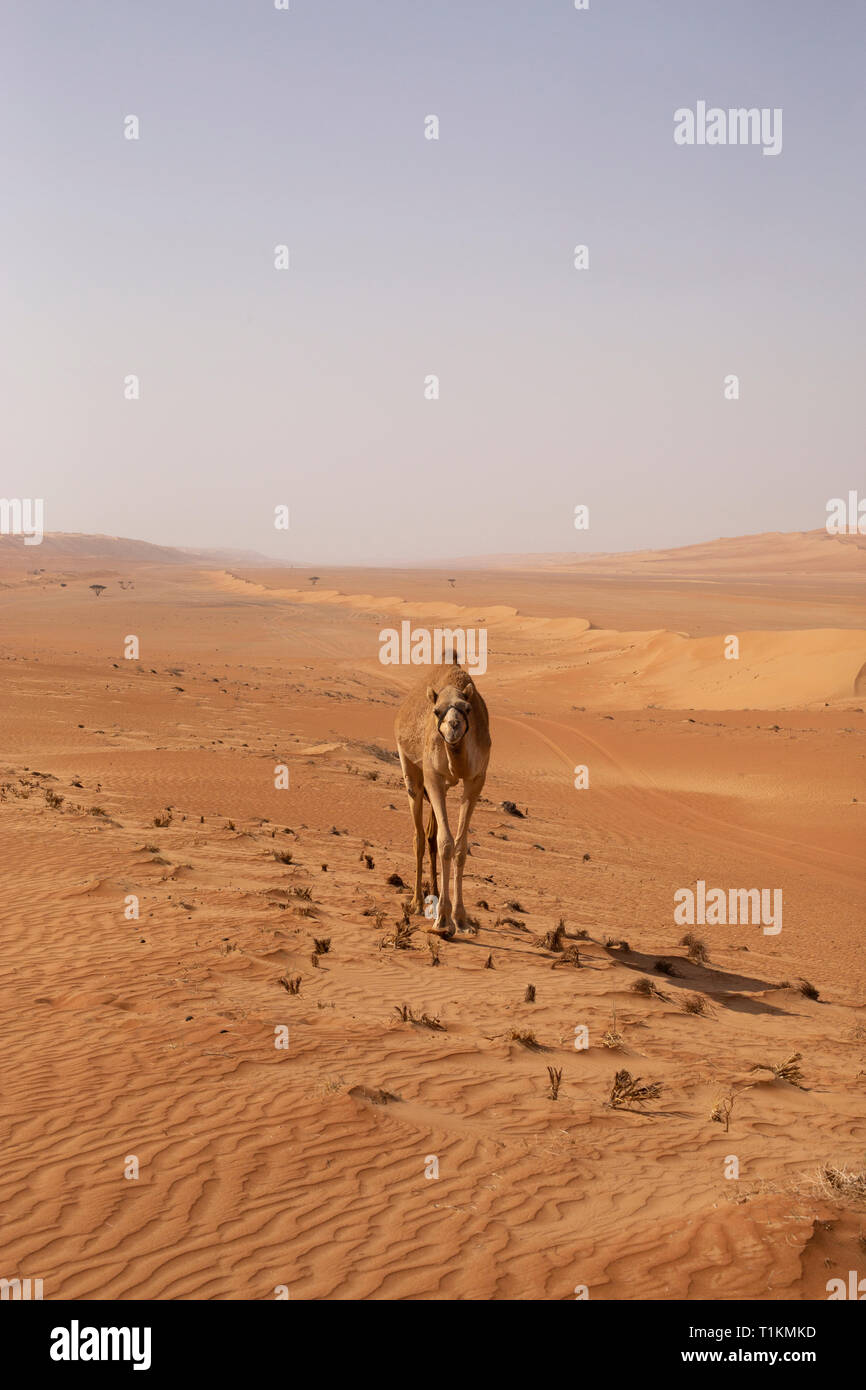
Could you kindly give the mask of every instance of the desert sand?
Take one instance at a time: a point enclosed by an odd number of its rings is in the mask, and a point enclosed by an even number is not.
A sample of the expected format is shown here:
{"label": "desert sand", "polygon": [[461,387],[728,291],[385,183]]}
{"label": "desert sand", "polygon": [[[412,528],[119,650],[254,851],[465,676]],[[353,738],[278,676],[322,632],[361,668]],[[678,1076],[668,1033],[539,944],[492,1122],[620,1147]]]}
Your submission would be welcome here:
{"label": "desert sand", "polygon": [[[747,538],[653,556],[492,560],[425,571],[257,567],[120,541],[66,537],[29,548],[0,538],[0,914],[4,1067],[0,1117],[3,1274],[43,1278],[46,1299],[272,1299],[281,1285],[293,1299],[573,1299],[583,1285],[592,1299],[812,1299],[862,1264],[866,1217],[866,1044],[863,886],[866,803],[866,548],[808,536]],[[478,932],[431,944],[423,917],[403,950],[393,943],[413,865],[410,818],[393,746],[393,715],[419,670],[379,662],[379,632],[408,618],[415,626],[486,627],[489,670],[477,680],[490,709],[493,753],[466,866],[466,902]],[[674,893],[697,884],[783,890],[784,927],[774,936],[754,924],[694,926],[705,948],[689,951],[674,917]],[[609,1104],[619,1070],[662,1088],[646,1103]],[[740,637],[740,659],[723,658],[728,635]],[[139,638],[138,660],[123,655],[128,636]],[[288,768],[288,789],[274,787],[276,766]],[[709,1117],[729,1097],[727,1124]],[[562,1071],[556,1100],[547,1070]]]}

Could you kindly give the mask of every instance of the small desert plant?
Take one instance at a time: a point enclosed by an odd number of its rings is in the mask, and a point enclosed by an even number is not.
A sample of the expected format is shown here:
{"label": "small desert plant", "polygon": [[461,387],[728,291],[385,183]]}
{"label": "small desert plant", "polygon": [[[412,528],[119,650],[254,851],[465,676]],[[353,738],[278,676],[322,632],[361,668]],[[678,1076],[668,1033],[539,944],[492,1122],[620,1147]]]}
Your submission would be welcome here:
{"label": "small desert plant", "polygon": [[550,1098],[554,1100],[558,1099],[562,1076],[562,1068],[547,1067],[549,1079],[550,1091]]}
{"label": "small desert plant", "polygon": [[801,979],[798,987],[800,992],[803,996],[814,1000],[818,1000],[820,996],[817,988],[809,981],[805,979]]}
{"label": "small desert plant", "polygon": [[690,1014],[697,1015],[706,1015],[708,1011],[709,1007],[707,999],[703,996],[699,994],[689,994],[683,999],[682,1006],[684,1011]]}
{"label": "small desert plant", "polygon": [[64,798],[56,793],[50,788],[46,788],[44,793],[46,804],[53,809],[57,809],[63,804]]}
{"label": "small desert plant", "polygon": [[316,955],[322,955],[329,952],[331,943],[331,937],[327,938],[314,938],[314,948]]}
{"label": "small desert plant", "polygon": [[672,963],[665,959],[657,959],[653,967],[656,972],[669,977],[676,977],[678,973]]}
{"label": "small desert plant", "polygon": [[561,917],[556,928],[548,931],[538,942],[543,948],[553,952],[560,952],[564,949],[562,943],[565,936],[565,925],[564,921]]}
{"label": "small desert plant", "polygon": [[866,1202],[866,1170],[857,1171],[847,1168],[825,1164],[817,1171],[816,1180],[820,1191],[827,1197],[859,1203]]}
{"label": "small desert plant", "polygon": [[733,1092],[718,1098],[714,1104],[709,1117],[711,1121],[725,1124],[725,1132],[728,1132],[734,1101],[734,1097]]}
{"label": "small desert plant", "polygon": [[660,991],[654,982],[644,976],[633,982],[631,988],[633,992],[647,997],[654,996],[662,1000],[668,1000],[669,996]]}
{"label": "small desert plant", "polygon": [[291,892],[294,897],[307,901],[312,901],[312,889],[308,886],[297,885],[292,887]]}
{"label": "small desert plant", "polygon": [[493,958],[492,953],[489,953],[486,959],[484,969],[494,969]]}
{"label": "small desert plant", "polygon": [[622,1045],[624,1040],[618,1029],[615,1008],[612,1013],[611,1021],[606,1031],[602,1036],[602,1042],[604,1046],[612,1050],[618,1050]]}
{"label": "small desert plant", "polygon": [[102,806],[94,806],[89,809],[88,814],[97,817],[107,817],[108,813]]}
{"label": "small desert plant", "polygon": [[529,1003],[534,1003],[536,1000],[536,987],[532,984],[528,984],[524,996],[524,1002]]}
{"label": "small desert plant", "polygon": [[631,949],[627,940],[623,939],[615,939],[607,936],[604,943],[606,949],[629,953]]}
{"label": "small desert plant", "polygon": [[288,850],[282,851],[273,851],[273,857],[277,862],[288,865],[293,862],[293,856],[292,852]]}
{"label": "small desert plant", "polygon": [[681,940],[680,945],[687,947],[687,957],[694,963],[704,964],[709,963],[709,953],[705,942],[689,931]]}
{"label": "small desert plant", "polygon": [[300,991],[301,980],[301,976],[297,975],[289,978],[281,976],[278,982],[286,991],[292,995],[298,995]]}
{"label": "small desert plant", "polygon": [[416,1016],[408,1005],[404,1004],[400,1006],[395,1006],[395,1010],[402,1022],[407,1022],[439,1031],[448,1031],[438,1017],[429,1016],[426,1012]]}
{"label": "small desert plant", "polygon": [[379,944],[382,949],[388,947],[405,950],[412,949],[412,937],[417,929],[404,922],[396,924],[393,935],[383,936]]}
{"label": "small desert plant", "polygon": [[367,869],[370,870],[374,869],[375,865],[373,857],[369,854],[363,854],[363,860],[365,863]]}
{"label": "small desert plant", "polygon": [[751,1067],[749,1071],[768,1071],[773,1073],[774,1079],[785,1081],[796,1086],[800,1087],[804,1077],[803,1073],[798,1064],[802,1058],[802,1053],[795,1052],[782,1062],[777,1064],[757,1064]]}
{"label": "small desert plant", "polygon": [[623,1069],[616,1073],[607,1104],[613,1109],[632,1104],[642,1105],[658,1098],[663,1088],[663,1084],[659,1082],[643,1083],[640,1077],[633,1078],[629,1072]]}
{"label": "small desert plant", "polygon": [[530,1049],[539,1049],[539,1044],[534,1032],[530,1030],[511,1029],[510,1040]]}
{"label": "small desert plant", "polygon": [[551,968],[556,968],[563,965],[571,965],[579,968],[581,964],[578,948],[573,946],[564,949],[558,960],[554,961]]}

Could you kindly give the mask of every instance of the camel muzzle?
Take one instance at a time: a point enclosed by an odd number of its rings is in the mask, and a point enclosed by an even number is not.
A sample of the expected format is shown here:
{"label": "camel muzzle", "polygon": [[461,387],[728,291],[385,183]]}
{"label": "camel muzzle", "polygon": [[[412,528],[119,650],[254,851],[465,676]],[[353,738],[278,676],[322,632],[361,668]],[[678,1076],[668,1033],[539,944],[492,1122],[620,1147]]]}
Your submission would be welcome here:
{"label": "camel muzzle", "polygon": [[[468,731],[468,719],[466,715],[454,706],[449,706],[437,719],[437,730],[449,747],[456,747],[462,742]],[[451,736],[450,729],[443,730],[443,723],[452,712],[462,721],[462,730],[455,736]]]}

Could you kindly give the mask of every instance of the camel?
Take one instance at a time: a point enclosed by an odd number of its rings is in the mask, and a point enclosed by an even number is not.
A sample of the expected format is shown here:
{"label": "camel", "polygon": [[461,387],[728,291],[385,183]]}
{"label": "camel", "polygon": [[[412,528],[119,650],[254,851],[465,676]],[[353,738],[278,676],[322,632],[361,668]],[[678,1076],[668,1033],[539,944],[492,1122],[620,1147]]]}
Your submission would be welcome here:
{"label": "camel", "polygon": [[[463,879],[470,819],[485,782],[491,746],[487,708],[468,673],[458,665],[452,652],[444,664],[433,672],[431,685],[427,677],[403,702],[395,723],[396,741],[414,825],[416,867],[414,891],[410,911],[423,914],[422,878],[425,838],[429,851],[432,895],[438,896],[437,851],[441,859],[442,887],[434,929],[451,938],[458,927],[465,930],[469,924],[463,900]],[[460,781],[462,786],[456,841],[448,826],[446,792]],[[431,806],[426,832],[423,823],[425,798]],[[453,903],[449,889],[453,862]]]}

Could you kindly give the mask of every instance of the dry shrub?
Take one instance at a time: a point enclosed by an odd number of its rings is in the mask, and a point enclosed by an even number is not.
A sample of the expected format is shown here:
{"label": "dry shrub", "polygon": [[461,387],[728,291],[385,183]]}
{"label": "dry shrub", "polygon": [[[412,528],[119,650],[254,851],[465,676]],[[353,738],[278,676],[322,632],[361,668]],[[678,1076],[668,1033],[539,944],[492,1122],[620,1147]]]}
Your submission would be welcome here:
{"label": "dry shrub", "polygon": [[529,1003],[534,1003],[536,1000],[536,988],[533,984],[528,984],[524,996],[524,1002]]}
{"label": "dry shrub", "polygon": [[844,1167],[825,1164],[816,1173],[816,1184],[821,1194],[830,1199],[846,1201],[858,1204],[866,1203],[866,1170],[857,1171]]}
{"label": "dry shrub", "polygon": [[681,940],[680,945],[686,946],[688,959],[694,963],[703,964],[709,963],[709,953],[705,942],[689,931]]}
{"label": "dry shrub", "polygon": [[617,1024],[616,1011],[613,1009],[611,1022],[602,1037],[602,1042],[604,1046],[612,1050],[616,1050],[622,1047],[624,1040],[623,1036],[618,1030]]}
{"label": "dry shrub", "polygon": [[511,1029],[510,1040],[530,1049],[538,1049],[540,1045],[534,1033],[530,1030],[515,1029]]}
{"label": "dry shrub", "polygon": [[400,1006],[395,1006],[395,1010],[402,1022],[406,1022],[438,1031],[447,1031],[445,1026],[438,1017],[429,1016],[425,1011],[417,1016],[407,1004]]}
{"label": "dry shrub", "polygon": [[395,926],[393,934],[382,937],[379,944],[381,949],[389,948],[405,950],[412,949],[412,937],[418,929],[404,922],[400,922]]}
{"label": "dry shrub", "polygon": [[558,1099],[562,1076],[562,1068],[547,1067],[549,1079],[550,1091],[550,1096],[552,1100]]}
{"label": "dry shrub", "polygon": [[704,996],[695,993],[685,996],[682,1003],[683,1010],[687,1013],[694,1015],[706,1016],[709,1011],[709,1002]]}
{"label": "dry shrub", "polygon": [[564,921],[561,917],[556,928],[548,931],[543,937],[537,939],[537,944],[543,948],[553,952],[561,952],[563,949],[563,940],[565,936],[565,925]]}
{"label": "dry shrub", "polygon": [[322,955],[329,952],[331,943],[331,937],[327,938],[314,938],[314,950],[316,955]]}
{"label": "dry shrub", "polygon": [[679,973],[671,962],[665,959],[657,959],[653,967],[656,972],[669,977],[677,977]]}
{"label": "dry shrub", "polygon": [[795,1052],[782,1062],[777,1064],[757,1064],[751,1067],[749,1071],[770,1071],[775,1079],[785,1081],[801,1088],[804,1075],[798,1064],[802,1058],[802,1053]]}
{"label": "dry shrub", "polygon": [[657,1082],[643,1083],[640,1077],[633,1078],[629,1072],[623,1069],[616,1073],[607,1104],[612,1108],[617,1108],[632,1104],[643,1105],[659,1097],[663,1088],[663,1083]]}
{"label": "dry shrub", "polygon": [[725,1127],[725,1131],[728,1132],[730,1120],[734,1102],[734,1096],[732,1092],[718,1097],[714,1104],[709,1116],[709,1119],[714,1122],[723,1123]]}
{"label": "dry shrub", "polygon": [[653,981],[645,977],[641,977],[632,983],[631,988],[633,992],[647,997],[654,996],[662,1000],[668,1000],[669,996],[660,991]]}

